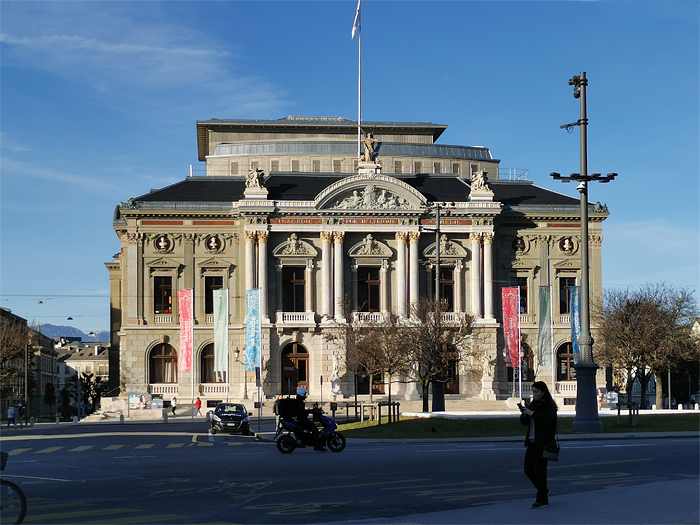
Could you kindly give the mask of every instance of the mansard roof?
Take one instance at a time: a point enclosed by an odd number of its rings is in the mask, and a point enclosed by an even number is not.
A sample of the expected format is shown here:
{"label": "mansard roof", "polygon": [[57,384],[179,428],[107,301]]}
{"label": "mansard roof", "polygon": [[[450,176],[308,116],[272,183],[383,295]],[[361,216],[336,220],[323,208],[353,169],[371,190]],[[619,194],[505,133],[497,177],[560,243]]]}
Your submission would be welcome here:
{"label": "mansard roof", "polygon": [[[134,202],[170,202],[175,203],[232,202],[244,199],[245,177],[239,176],[229,176],[221,177],[207,176],[205,177],[191,177],[171,185],[134,198]],[[262,181],[263,185],[268,191],[268,200],[313,200],[329,186],[353,175],[349,174],[323,173],[274,172]],[[506,209],[516,209],[520,207],[553,205],[574,206],[579,205],[579,199],[537,186],[530,181],[489,180],[488,183],[494,194],[494,201],[501,202]],[[469,181],[452,174],[403,174],[401,175],[387,175],[399,180],[415,189],[429,201],[466,201],[470,192]]]}

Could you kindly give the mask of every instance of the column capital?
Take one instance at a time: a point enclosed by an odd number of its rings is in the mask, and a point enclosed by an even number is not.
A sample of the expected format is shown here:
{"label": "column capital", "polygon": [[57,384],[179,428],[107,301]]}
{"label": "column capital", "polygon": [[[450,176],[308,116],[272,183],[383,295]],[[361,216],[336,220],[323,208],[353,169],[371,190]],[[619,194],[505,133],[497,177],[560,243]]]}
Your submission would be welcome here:
{"label": "column capital", "polygon": [[245,241],[248,243],[255,243],[257,236],[257,232],[253,231],[245,231]]}
{"label": "column capital", "polygon": [[408,236],[408,232],[396,232],[395,234],[395,238],[398,243],[402,244],[406,244]]}
{"label": "column capital", "polygon": [[482,239],[484,234],[481,232],[472,232],[470,233],[469,234],[469,238],[473,244],[474,243],[481,244]]}
{"label": "column capital", "polygon": [[258,243],[267,243],[268,235],[269,237],[269,232],[267,231],[258,231],[257,234],[257,239]]}
{"label": "column capital", "polygon": [[342,243],[344,239],[345,233],[344,231],[336,231],[332,232],[335,244],[340,244]]}
{"label": "column capital", "polygon": [[419,232],[410,232],[408,233],[409,239],[409,244],[418,244],[420,237],[421,233]]}
{"label": "column capital", "polygon": [[324,243],[331,243],[333,239],[333,232],[329,231],[322,231],[320,235],[321,237],[321,241]]}
{"label": "column capital", "polygon": [[484,243],[485,244],[492,244],[494,237],[494,233],[492,232],[485,232],[481,234],[481,236]]}

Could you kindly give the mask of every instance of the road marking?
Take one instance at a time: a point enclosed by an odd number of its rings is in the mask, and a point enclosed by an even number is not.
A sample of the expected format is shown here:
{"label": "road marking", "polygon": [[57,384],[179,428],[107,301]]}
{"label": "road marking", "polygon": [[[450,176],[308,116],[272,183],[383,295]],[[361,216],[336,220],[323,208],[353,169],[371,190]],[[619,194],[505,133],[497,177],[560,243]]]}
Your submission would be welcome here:
{"label": "road marking", "polygon": [[532,493],[532,489],[523,489],[521,490],[510,490],[502,492],[495,492],[486,494],[475,494],[461,495],[449,496],[442,498],[437,498],[446,501],[454,502],[456,501],[468,499],[481,498],[495,496],[507,496],[511,495],[520,494]]}
{"label": "road marking", "polygon": [[13,478],[24,479],[40,480],[45,481],[53,481],[68,482],[72,482],[75,480],[55,478],[45,477],[28,476],[14,475]]}
{"label": "road marking", "polygon": [[9,452],[10,456],[13,456],[18,455],[24,452],[32,450],[31,448],[17,448],[19,449],[15,449]]}
{"label": "road marking", "polygon": [[143,449],[149,449],[155,446],[153,445],[155,444],[142,444],[135,447],[136,450]]}
{"label": "road marking", "polygon": [[241,442],[228,442],[228,445],[231,446],[241,446],[244,444]]}
{"label": "road marking", "polygon": [[[107,515],[124,514],[138,512],[138,509],[124,508],[113,508],[109,509],[96,509],[72,512],[34,515],[29,515],[25,518],[24,522],[44,522],[52,520],[62,520],[92,516]],[[100,521],[104,524],[104,519]]]}
{"label": "road marking", "polygon": [[125,446],[123,445],[109,445],[105,447],[101,450],[109,451],[113,450],[117,450]]}
{"label": "road marking", "polygon": [[79,446],[75,448],[70,450],[69,452],[80,452],[88,450],[94,447],[94,445],[82,445],[84,446]]}
{"label": "road marking", "polygon": [[49,453],[54,452],[63,448],[64,447],[60,446],[58,447],[48,447],[48,448],[35,452],[38,454]]}
{"label": "road marking", "polygon": [[201,443],[197,443],[197,446],[200,447],[213,447],[214,443],[210,442],[203,442]]}
{"label": "road marking", "polygon": [[432,496],[437,497],[440,499],[448,499],[453,498],[448,494],[455,493],[461,493],[467,491],[499,489],[510,487],[510,485],[500,485],[498,486],[490,486],[468,487],[447,489],[441,488],[418,490],[413,490],[405,491],[405,493],[414,494],[417,496]]}
{"label": "road marking", "polygon": [[[556,465],[549,461],[548,469],[555,469],[576,468],[592,466],[609,465],[621,464],[626,463],[632,463],[648,461],[652,461],[654,458],[639,458],[637,459],[619,460],[603,462],[598,462],[578,464],[564,464]],[[510,470],[511,473],[522,472],[522,469],[516,469],[514,470]]]}
{"label": "road marking", "polygon": [[49,503],[36,505],[34,504],[31,505],[31,509],[33,513],[35,512],[53,510],[65,508],[86,507],[93,505],[85,502],[64,502],[62,503]]}
{"label": "road marking", "polygon": [[160,515],[134,517],[129,517],[106,520],[83,522],[86,525],[120,525],[137,524],[153,522],[159,522],[170,523],[176,520],[183,520],[189,518],[185,516],[171,514],[166,514]]}
{"label": "road marking", "polygon": [[284,494],[290,494],[306,492],[311,492],[321,490],[335,490],[339,489],[372,486],[376,486],[401,483],[411,483],[429,481],[429,478],[416,478],[418,479],[399,480],[382,482],[364,483],[344,485],[327,486],[310,488],[299,489],[270,492],[263,492],[252,494],[239,495],[233,496],[234,499],[241,498],[248,498],[252,496],[266,496]]}
{"label": "road marking", "polygon": [[172,444],[168,444],[166,448],[182,448],[184,445],[184,443],[170,443]]}

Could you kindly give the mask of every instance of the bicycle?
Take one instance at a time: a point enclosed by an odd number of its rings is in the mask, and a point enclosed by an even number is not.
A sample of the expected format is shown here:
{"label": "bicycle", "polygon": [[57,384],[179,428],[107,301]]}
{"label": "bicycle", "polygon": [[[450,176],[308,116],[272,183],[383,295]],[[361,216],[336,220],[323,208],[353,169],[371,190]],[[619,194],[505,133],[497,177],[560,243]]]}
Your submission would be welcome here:
{"label": "bicycle", "polygon": [[[22,523],[26,514],[27,506],[26,498],[21,488],[11,481],[0,478],[0,524],[13,524],[18,525]],[[9,453],[4,452],[0,452],[0,470],[4,470]]]}

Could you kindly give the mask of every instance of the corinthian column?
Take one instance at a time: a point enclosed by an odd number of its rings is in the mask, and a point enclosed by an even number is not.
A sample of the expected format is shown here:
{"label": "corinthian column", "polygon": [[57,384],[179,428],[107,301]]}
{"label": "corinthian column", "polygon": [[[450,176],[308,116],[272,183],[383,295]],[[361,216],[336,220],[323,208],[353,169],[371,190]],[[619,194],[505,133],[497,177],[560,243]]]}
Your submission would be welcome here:
{"label": "corinthian column", "polygon": [[494,319],[493,308],[493,256],[492,243],[494,236],[493,232],[483,233],[484,247],[484,287],[484,302],[484,318],[490,320]]}
{"label": "corinthian column", "polygon": [[472,315],[477,318],[480,318],[482,314],[481,309],[482,284],[481,269],[481,248],[480,244],[481,240],[481,233],[470,233],[472,257],[471,266],[471,305]]}
{"label": "corinthian column", "polygon": [[455,313],[460,313],[463,309],[462,303],[464,294],[463,285],[464,278],[463,277],[463,264],[461,260],[457,260],[455,263],[453,279],[454,279],[454,298],[453,302],[454,308]]}
{"label": "corinthian column", "polygon": [[406,278],[407,274],[406,269],[406,250],[407,232],[397,232],[395,236],[397,243],[397,278],[396,282],[397,290],[397,305],[396,312],[399,317],[406,317],[406,291],[407,285]]}
{"label": "corinthian column", "polygon": [[254,267],[255,269],[254,255],[256,236],[256,232],[252,231],[245,231],[245,289],[250,290],[255,288],[255,280]]}
{"label": "corinthian column", "polygon": [[321,232],[322,250],[321,304],[321,309],[320,314],[325,317],[332,317],[332,311],[331,307],[332,301],[332,291],[333,287],[331,281],[331,270],[332,260],[331,245],[334,233],[325,231]]}
{"label": "corinthian column", "polygon": [[420,236],[420,232],[411,232],[409,235],[409,301],[411,309],[419,300],[419,263],[418,248]]}
{"label": "corinthian column", "polygon": [[268,289],[267,262],[267,245],[268,231],[257,231],[258,249],[258,284],[260,299],[260,316],[262,320],[269,320],[268,315],[268,299],[267,295]]}
{"label": "corinthian column", "polygon": [[340,321],[344,320],[343,314],[344,308],[344,294],[343,255],[343,246],[344,232],[340,231],[341,232],[333,232],[334,242],[334,281],[335,303],[334,316],[336,320]]}

